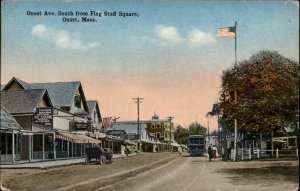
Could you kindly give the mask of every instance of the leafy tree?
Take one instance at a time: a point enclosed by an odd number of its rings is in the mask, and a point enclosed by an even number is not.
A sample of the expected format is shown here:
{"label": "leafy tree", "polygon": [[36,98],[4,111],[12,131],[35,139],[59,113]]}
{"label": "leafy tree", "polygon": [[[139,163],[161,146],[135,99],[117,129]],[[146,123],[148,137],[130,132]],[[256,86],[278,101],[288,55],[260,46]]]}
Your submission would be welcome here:
{"label": "leafy tree", "polygon": [[299,93],[299,64],[296,62],[284,57],[275,51],[260,51],[249,59],[240,62],[232,68],[225,71],[223,71],[222,82],[222,89],[220,99],[220,105],[222,117],[222,122],[225,127],[233,127],[234,119],[237,119],[238,124],[238,128],[242,129],[248,132],[255,134],[261,131],[269,132],[272,130],[277,130],[285,126],[295,127],[298,120],[299,102],[298,91]]}
{"label": "leafy tree", "polygon": [[188,129],[183,127],[179,125],[176,128],[174,136],[175,140],[180,144],[185,144],[187,143],[186,140],[189,135],[189,131]]}
{"label": "leafy tree", "polygon": [[190,135],[192,135],[205,134],[207,129],[203,126],[200,124],[196,122],[197,123],[191,123],[189,126],[189,131]]}

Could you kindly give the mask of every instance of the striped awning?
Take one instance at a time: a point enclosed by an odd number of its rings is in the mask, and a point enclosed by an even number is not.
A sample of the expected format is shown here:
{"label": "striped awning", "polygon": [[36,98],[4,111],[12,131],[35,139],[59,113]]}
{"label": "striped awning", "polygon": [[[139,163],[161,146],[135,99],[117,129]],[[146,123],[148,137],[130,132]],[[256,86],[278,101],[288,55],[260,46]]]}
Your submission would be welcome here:
{"label": "striped awning", "polygon": [[76,143],[93,143],[97,144],[102,142],[101,141],[97,139],[94,139],[94,138],[79,134],[70,133],[62,132],[57,132],[56,134],[56,138],[60,139],[65,140]]}

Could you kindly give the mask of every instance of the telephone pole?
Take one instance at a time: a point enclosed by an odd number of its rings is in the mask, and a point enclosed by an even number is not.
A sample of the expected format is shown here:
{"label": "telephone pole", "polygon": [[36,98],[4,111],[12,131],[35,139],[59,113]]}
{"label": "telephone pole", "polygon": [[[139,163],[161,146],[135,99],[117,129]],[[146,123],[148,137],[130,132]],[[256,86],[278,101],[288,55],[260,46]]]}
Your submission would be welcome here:
{"label": "telephone pole", "polygon": [[137,104],[137,124],[138,140],[138,150],[141,151],[141,132],[139,118],[139,105],[144,98],[136,97],[138,98],[132,98]]}
{"label": "telephone pole", "polygon": [[171,129],[172,131],[172,119],[175,117],[170,117],[172,116],[166,118],[170,119],[169,120],[170,128],[170,132],[169,143],[169,147],[171,153],[171,143],[172,133]]}

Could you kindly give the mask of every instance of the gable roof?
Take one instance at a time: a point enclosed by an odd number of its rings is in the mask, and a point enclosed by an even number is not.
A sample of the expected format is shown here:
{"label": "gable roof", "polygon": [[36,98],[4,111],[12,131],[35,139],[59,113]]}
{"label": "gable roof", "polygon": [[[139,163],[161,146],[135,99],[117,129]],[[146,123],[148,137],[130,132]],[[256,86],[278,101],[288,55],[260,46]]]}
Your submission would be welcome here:
{"label": "gable roof", "polygon": [[18,123],[10,114],[1,104],[1,110],[0,129],[15,130],[22,130],[21,126]]}
{"label": "gable roof", "polygon": [[43,83],[32,83],[31,85],[31,89],[47,89],[49,93],[49,95],[53,103],[54,107],[70,107],[74,96],[75,96],[75,94],[80,85],[80,82],[76,81],[78,82],[63,82]]}
{"label": "gable roof", "polygon": [[26,90],[35,89],[46,89],[48,92],[54,107],[71,107],[72,101],[78,89],[80,93],[81,94],[84,108],[87,112],[89,112],[85,97],[82,86],[80,81],[66,82],[60,82],[40,83],[27,83],[15,77],[14,77],[9,81],[8,85],[7,83],[3,89],[3,90],[7,90],[13,82],[14,82],[20,85],[20,87]]}
{"label": "gable roof", "polygon": [[3,88],[2,90],[6,90],[10,87],[13,82],[17,83],[22,89],[30,89],[30,84],[28,84],[28,83],[21,80],[15,77],[13,77]]}
{"label": "gable roof", "polygon": [[90,111],[93,111],[94,108],[96,108],[97,115],[99,119],[99,121],[102,121],[102,116],[101,118],[100,110],[97,100],[87,100],[87,105],[90,112],[88,117],[93,118],[93,112]]}
{"label": "gable roof", "polygon": [[49,97],[47,90],[43,89],[44,90],[40,90],[36,89],[38,90],[32,90],[12,91],[2,91],[1,94],[1,105],[3,105],[10,114],[26,114],[30,113],[31,114],[35,112],[38,105],[40,101],[44,98],[45,98],[48,106],[52,108],[52,103]]}
{"label": "gable roof", "polygon": [[[137,122],[115,122],[117,123],[112,123],[111,127],[105,130],[125,130],[127,134],[138,134],[137,127]],[[141,132],[144,132],[146,128],[146,124],[144,123],[140,123]]]}

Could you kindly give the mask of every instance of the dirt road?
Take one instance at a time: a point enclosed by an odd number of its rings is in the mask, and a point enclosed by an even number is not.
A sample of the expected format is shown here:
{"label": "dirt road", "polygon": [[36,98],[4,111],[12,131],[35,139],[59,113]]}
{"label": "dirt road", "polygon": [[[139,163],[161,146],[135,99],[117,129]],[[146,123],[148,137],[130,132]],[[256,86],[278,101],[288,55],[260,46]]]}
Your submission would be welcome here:
{"label": "dirt road", "polygon": [[[45,170],[24,169],[20,170],[1,170],[1,177],[4,186],[12,190],[41,190],[45,191],[50,190],[74,190],[78,191],[85,190],[102,190],[107,191],[112,190],[129,191],[152,190],[156,191],[181,190],[193,191],[206,190],[220,191],[229,190],[237,191],[260,190],[298,190],[298,161],[286,162],[224,162],[220,160],[215,160],[210,163],[206,157],[180,157],[176,154],[158,153],[145,153],[142,155],[118,159],[112,163],[104,166],[83,164],[56,168]],[[276,166],[277,170],[273,171]]]}
{"label": "dirt road", "polygon": [[[290,162],[235,162],[224,162],[220,160],[215,160],[209,163],[206,157],[180,157],[167,164],[163,165],[158,168],[148,171],[135,177],[130,178],[120,183],[96,189],[107,191],[111,190],[136,191],[202,191],[251,191],[256,190],[289,191],[294,191],[298,190],[298,177],[289,177],[297,174],[298,168],[298,161]],[[275,168],[273,167],[281,168],[281,172],[290,173],[285,176],[277,172],[268,172],[269,168]],[[293,169],[289,172],[286,172],[289,168]],[[278,166],[283,165],[283,168]]]}
{"label": "dirt road", "polygon": [[[179,156],[175,154],[161,153],[143,153],[145,154],[117,159],[116,158],[112,164],[108,164],[103,166],[95,164],[88,165],[86,164],[82,164],[41,170],[42,169],[1,169],[1,181],[4,187],[14,191],[23,191],[39,190],[43,191],[64,190],[93,190],[108,184],[116,182],[121,179],[135,173],[148,170],[153,167],[158,166]],[[147,165],[152,164],[151,167]]]}

